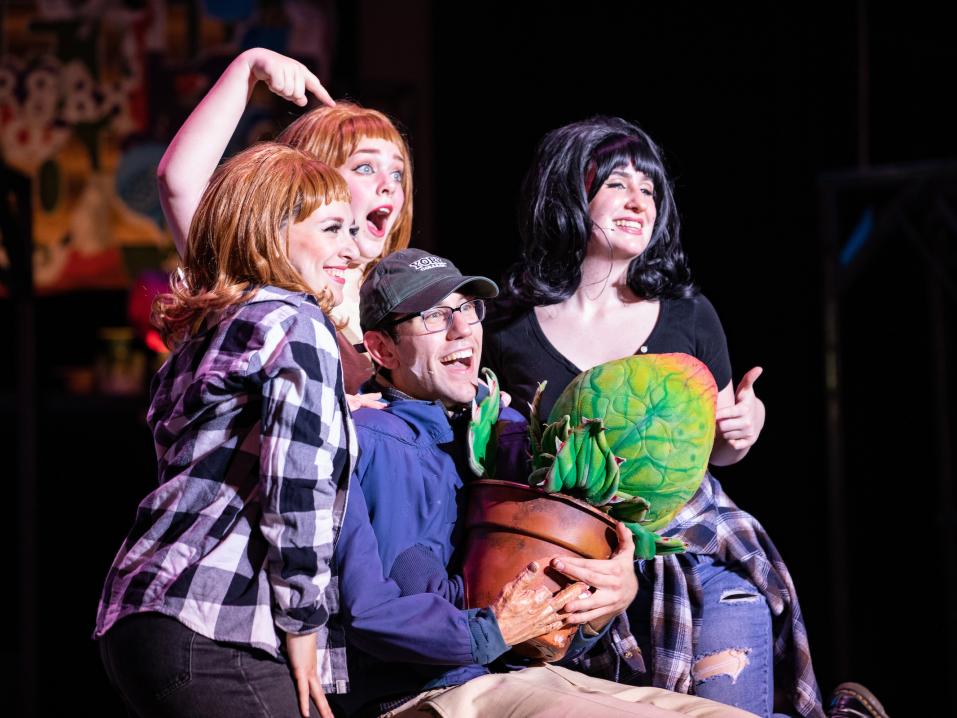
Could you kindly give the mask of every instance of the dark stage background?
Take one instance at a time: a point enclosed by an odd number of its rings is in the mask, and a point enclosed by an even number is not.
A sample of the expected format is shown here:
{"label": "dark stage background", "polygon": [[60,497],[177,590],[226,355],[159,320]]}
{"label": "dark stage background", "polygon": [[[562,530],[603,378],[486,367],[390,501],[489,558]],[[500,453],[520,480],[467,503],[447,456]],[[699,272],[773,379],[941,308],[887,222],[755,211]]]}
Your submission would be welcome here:
{"label": "dark stage background", "polygon": [[[769,411],[762,438],[742,464],[717,472],[729,494],[767,527],[791,568],[807,621],[818,678],[825,694],[841,680],[857,680],[874,689],[892,715],[957,715],[954,522],[951,409],[956,393],[949,369],[954,354],[957,140],[953,93],[957,55],[951,14],[910,4],[698,3],[465,4],[364,2],[336,4],[338,28],[330,90],[395,115],[408,129],[415,157],[416,246],[436,249],[466,270],[498,276],[517,255],[515,208],[518,187],[536,143],[547,130],[598,112],[638,121],[663,147],[675,184],[684,242],[698,283],[725,322],[736,380],[754,364],[766,369],[756,386]],[[4,614],[14,618],[2,647],[7,696],[29,696],[21,715],[61,714],[82,706],[104,715],[122,715],[102,673],[91,633],[99,587],[139,501],[156,479],[143,397],[70,396],[57,384],[55,367],[91,359],[96,328],[125,323],[125,293],[92,291],[46,295],[24,302],[0,300],[5,337],[0,388],[3,470],[9,489],[2,544],[11,547]],[[33,314],[35,331],[15,335],[17,323]]]}

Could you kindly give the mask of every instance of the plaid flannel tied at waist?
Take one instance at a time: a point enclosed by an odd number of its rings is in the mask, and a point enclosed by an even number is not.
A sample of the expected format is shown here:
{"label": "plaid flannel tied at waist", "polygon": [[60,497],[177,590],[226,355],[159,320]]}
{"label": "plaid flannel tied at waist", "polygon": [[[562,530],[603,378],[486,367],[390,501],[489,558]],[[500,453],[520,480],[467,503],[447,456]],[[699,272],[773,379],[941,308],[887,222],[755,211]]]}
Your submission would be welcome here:
{"label": "plaid flannel tied at waist", "polygon": [[[719,482],[708,473],[698,491],[662,533],[666,536],[679,536],[687,542],[689,553],[711,555],[723,563],[734,565],[750,580],[766,599],[772,615],[776,691],[788,696],[795,713],[813,718],[825,718],[812,665],[807,635],[793,582],[783,561],[767,533],[755,518],[739,509],[724,492]],[[624,661],[633,673],[648,673],[645,658],[650,658],[650,685],[685,693],[691,691],[691,670],[697,627],[692,617],[702,602],[702,589],[694,570],[695,564],[684,554],[674,554],[635,564],[653,584],[652,609],[649,617],[652,655],[643,657],[624,613],[616,618],[606,636],[593,651],[575,661],[579,670],[603,678],[618,681],[620,662]]]}

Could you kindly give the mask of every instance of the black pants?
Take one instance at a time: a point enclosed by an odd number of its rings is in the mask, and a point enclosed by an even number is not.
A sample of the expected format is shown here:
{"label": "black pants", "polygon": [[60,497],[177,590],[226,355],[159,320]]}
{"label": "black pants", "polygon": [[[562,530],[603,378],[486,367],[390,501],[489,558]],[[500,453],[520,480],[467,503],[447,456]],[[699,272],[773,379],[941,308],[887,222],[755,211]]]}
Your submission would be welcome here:
{"label": "black pants", "polygon": [[[165,718],[193,716],[200,718],[236,718],[240,716],[262,718],[296,718],[299,714],[295,686],[287,665],[262,651],[245,646],[216,642],[198,634],[172,618],[156,613],[142,613],[119,620],[99,641],[100,654],[109,679],[133,713],[141,718]],[[319,716],[314,706],[311,714]]]}

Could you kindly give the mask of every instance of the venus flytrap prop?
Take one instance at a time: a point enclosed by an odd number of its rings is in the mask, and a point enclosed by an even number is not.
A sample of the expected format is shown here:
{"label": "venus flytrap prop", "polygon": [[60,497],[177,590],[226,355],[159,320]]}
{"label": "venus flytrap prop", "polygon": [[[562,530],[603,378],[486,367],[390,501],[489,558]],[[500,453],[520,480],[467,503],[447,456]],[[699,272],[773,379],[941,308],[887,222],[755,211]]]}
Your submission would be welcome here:
{"label": "venus flytrap prop", "polygon": [[707,366],[685,353],[633,356],[603,364],[581,374],[565,389],[553,408],[549,418],[574,425],[589,421],[602,421],[603,439],[620,460],[618,489],[598,507],[625,523],[635,535],[636,556],[642,558],[685,550],[681,540],[662,538],[653,532],[665,527],[696,491],[705,473],[714,438],[717,388]]}
{"label": "venus flytrap prop", "polygon": [[[649,508],[649,502],[644,498],[619,491],[622,465],[626,460],[613,454],[607,441],[606,429],[602,420],[585,418],[573,429],[569,429],[570,417],[566,415],[556,422],[546,425],[542,430],[542,445],[548,445],[551,439],[556,442],[556,455],[543,454],[537,457],[540,467],[529,476],[529,484],[551,493],[561,493],[581,499],[625,523],[635,536],[635,558],[652,558],[656,555],[684,551],[685,545],[680,541],[659,536],[642,525]],[[553,434],[557,433],[566,437],[563,441]],[[540,385],[538,397],[545,387]]]}
{"label": "venus flytrap prop", "polygon": [[[634,356],[604,364],[578,375],[559,397],[546,424],[538,420],[538,407],[546,383],[541,384],[532,403],[529,429],[532,451],[532,468],[528,484],[550,493],[561,493],[582,500],[623,522],[634,533],[637,559],[686,550],[681,540],[661,537],[655,531],[666,526],[697,489],[705,473],[714,437],[717,388],[709,371],[699,360],[684,354]],[[485,370],[492,392],[474,412],[469,434],[470,464],[477,475],[494,477],[494,444],[488,445],[498,413],[498,385],[493,374]]]}
{"label": "venus flytrap prop", "polygon": [[[563,441],[556,438],[556,454],[549,460],[544,456],[543,465],[529,476],[529,484],[552,493],[559,492],[571,495],[578,494],[593,506],[602,506],[614,495],[618,488],[620,459],[611,454],[604,436],[604,428],[600,420],[584,420],[580,425],[567,432],[567,436]],[[567,428],[567,416],[562,422]]]}

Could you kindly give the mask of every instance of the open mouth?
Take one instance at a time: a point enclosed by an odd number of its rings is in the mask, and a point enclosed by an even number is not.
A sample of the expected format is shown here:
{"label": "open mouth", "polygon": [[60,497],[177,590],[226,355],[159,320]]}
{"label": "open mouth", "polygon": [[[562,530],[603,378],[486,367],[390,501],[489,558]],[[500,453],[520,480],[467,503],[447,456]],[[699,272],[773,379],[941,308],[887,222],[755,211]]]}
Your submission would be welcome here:
{"label": "open mouth", "polygon": [[387,206],[383,206],[375,209],[366,216],[368,232],[379,239],[385,235],[388,218],[391,216],[392,208]]}
{"label": "open mouth", "polygon": [[614,223],[615,226],[628,231],[637,232],[641,232],[643,228],[642,222],[635,220],[620,219],[622,220],[615,220]]}
{"label": "open mouth", "polygon": [[439,362],[446,366],[451,366],[460,367],[466,369],[470,369],[472,365],[473,355],[473,350],[470,348],[454,352],[439,358]]}
{"label": "open mouth", "polygon": [[341,267],[330,267],[323,267],[323,271],[334,281],[339,284],[345,284],[346,278],[345,273],[347,268]]}

